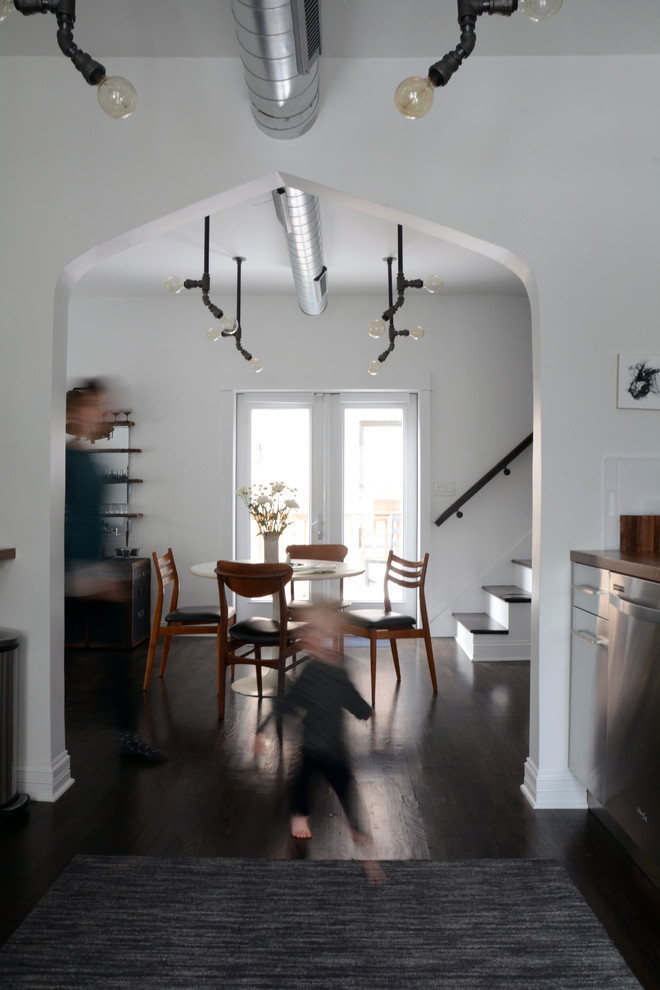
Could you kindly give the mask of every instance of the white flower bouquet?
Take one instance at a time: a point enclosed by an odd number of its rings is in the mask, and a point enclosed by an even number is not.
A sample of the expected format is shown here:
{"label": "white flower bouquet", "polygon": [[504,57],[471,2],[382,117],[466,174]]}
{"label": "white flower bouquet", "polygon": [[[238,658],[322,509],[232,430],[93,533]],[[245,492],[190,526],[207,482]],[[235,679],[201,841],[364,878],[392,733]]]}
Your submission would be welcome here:
{"label": "white flower bouquet", "polygon": [[259,528],[260,534],[271,533],[281,533],[288,525],[288,518],[291,511],[300,507],[294,497],[286,497],[295,495],[296,489],[288,486],[281,482],[269,482],[271,483],[256,484],[239,488],[236,494],[243,500]]}

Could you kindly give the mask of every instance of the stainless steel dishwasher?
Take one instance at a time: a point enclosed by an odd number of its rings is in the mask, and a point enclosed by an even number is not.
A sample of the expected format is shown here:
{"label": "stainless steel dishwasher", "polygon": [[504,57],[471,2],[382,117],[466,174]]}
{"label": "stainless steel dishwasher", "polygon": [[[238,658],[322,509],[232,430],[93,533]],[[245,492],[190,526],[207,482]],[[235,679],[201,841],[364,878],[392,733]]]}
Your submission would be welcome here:
{"label": "stainless steel dishwasher", "polygon": [[656,865],[660,866],[660,583],[610,573],[609,661],[605,789],[605,809],[635,843]]}

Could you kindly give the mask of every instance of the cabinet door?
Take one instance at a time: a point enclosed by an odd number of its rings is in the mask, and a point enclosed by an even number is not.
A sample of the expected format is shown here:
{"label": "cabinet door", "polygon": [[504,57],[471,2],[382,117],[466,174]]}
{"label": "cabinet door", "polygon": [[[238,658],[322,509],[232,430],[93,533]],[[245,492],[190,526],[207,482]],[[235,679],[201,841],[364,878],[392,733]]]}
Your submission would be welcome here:
{"label": "cabinet door", "polygon": [[150,593],[151,561],[145,557],[134,560],[112,560],[112,566],[116,569],[117,579],[125,583],[126,589],[125,599],[119,602],[99,601],[81,601],[69,600],[66,616],[67,620],[66,643],[70,646],[84,646],[100,648],[132,649],[150,636]]}
{"label": "cabinet door", "polygon": [[573,606],[571,662],[569,747],[569,767],[581,783],[602,803],[604,799],[604,785],[607,719],[608,669],[608,620]]}

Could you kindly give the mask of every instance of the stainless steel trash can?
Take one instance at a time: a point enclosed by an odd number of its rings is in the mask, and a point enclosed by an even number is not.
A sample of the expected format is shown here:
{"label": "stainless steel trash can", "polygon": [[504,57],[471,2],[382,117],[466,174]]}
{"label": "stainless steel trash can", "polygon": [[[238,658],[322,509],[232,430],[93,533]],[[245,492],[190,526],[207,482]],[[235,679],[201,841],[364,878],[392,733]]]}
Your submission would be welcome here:
{"label": "stainless steel trash can", "polygon": [[20,810],[26,806],[29,800],[27,795],[18,793],[16,763],[18,728],[17,720],[18,710],[18,656],[20,637],[14,630],[0,629],[0,813],[4,814]]}

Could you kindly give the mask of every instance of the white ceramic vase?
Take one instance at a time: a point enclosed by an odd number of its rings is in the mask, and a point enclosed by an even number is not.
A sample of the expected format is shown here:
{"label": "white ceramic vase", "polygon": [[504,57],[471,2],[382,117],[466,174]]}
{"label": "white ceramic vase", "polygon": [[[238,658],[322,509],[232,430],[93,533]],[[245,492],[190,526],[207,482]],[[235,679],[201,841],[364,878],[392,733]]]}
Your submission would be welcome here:
{"label": "white ceramic vase", "polygon": [[267,563],[279,563],[279,546],[280,532],[267,532],[262,534],[264,543],[264,561]]}

